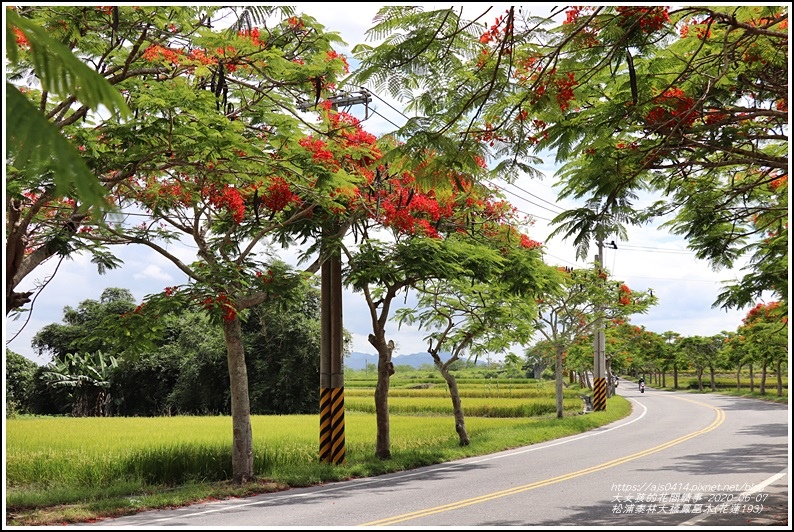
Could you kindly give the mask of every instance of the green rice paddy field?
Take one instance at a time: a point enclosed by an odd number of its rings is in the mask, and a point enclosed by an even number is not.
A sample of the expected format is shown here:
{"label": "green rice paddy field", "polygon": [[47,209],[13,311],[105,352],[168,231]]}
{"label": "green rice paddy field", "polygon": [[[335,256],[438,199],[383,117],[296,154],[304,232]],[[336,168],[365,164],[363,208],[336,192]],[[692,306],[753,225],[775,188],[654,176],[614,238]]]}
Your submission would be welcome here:
{"label": "green rice paddy field", "polygon": [[319,415],[251,416],[256,482],[246,486],[230,485],[232,424],[230,416],[201,417],[117,418],[21,417],[6,419],[6,524],[25,525],[79,522],[110,515],[121,515],[149,508],[185,504],[205,498],[240,496],[349,478],[371,476],[490,453],[583,432],[629,415],[630,403],[621,397],[609,398],[606,411],[582,414],[581,390],[572,385],[564,390],[564,418],[557,419],[553,383],[526,379],[497,384],[489,380],[461,381],[460,389],[470,445],[460,447],[452,415],[452,403],[444,383],[393,380],[389,395],[391,460],[375,458],[376,421],[374,411],[374,381],[349,379],[345,387],[345,463],[336,465],[318,462]]}

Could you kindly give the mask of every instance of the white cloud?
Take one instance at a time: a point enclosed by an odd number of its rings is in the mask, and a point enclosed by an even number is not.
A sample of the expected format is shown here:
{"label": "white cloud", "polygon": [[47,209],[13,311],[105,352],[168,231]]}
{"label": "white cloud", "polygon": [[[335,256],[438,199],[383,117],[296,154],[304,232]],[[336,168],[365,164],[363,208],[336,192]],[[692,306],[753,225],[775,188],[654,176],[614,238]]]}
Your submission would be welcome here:
{"label": "white cloud", "polygon": [[170,282],[173,278],[170,274],[166,273],[160,266],[150,264],[143,269],[143,271],[134,273],[132,276],[134,280],[154,280],[166,282]]}

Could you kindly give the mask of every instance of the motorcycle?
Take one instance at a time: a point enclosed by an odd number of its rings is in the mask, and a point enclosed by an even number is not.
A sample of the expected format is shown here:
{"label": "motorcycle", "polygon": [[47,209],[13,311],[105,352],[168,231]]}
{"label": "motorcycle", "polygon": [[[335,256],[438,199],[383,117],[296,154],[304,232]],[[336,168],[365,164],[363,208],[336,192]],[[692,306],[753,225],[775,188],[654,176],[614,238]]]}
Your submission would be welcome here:
{"label": "motorcycle", "polygon": [[645,383],[643,382],[641,382],[639,386],[639,391],[642,393],[644,393],[645,389]]}

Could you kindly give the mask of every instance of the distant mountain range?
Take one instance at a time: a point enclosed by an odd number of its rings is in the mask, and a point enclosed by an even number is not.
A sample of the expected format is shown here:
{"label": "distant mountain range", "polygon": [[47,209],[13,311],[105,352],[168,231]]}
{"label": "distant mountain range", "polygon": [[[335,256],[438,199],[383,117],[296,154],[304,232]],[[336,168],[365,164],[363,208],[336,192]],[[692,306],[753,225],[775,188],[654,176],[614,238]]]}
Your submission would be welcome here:
{"label": "distant mountain range", "polygon": [[[369,354],[358,352],[352,352],[344,358],[344,367],[355,370],[362,370],[367,368],[368,363],[372,369],[377,369],[378,359],[378,354]],[[426,352],[421,352],[404,355],[397,355],[392,357],[392,362],[395,366],[406,365],[417,368],[423,365],[428,365],[433,366],[434,363],[431,355]],[[450,355],[449,353],[441,353],[442,361],[446,361]],[[486,362],[478,362],[483,364]]]}
{"label": "distant mountain range", "polygon": [[[358,370],[366,369],[368,364],[376,370],[378,362],[378,354],[369,354],[358,352],[351,352],[350,355],[344,357],[344,367],[351,369]],[[433,366],[433,361],[432,357],[428,352],[420,353],[422,352],[404,355],[397,355],[392,357],[392,362],[395,366],[402,365],[408,365],[417,368],[426,364]]]}

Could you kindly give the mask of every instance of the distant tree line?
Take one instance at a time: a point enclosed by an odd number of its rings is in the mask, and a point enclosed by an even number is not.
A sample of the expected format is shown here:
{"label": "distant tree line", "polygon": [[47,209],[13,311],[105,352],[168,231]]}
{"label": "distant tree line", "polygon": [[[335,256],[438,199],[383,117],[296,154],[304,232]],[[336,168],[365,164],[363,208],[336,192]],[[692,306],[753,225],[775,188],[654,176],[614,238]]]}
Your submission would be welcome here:
{"label": "distant tree line", "polygon": [[[84,300],[77,308],[65,307],[62,324],[48,324],[35,335],[32,344],[38,354],[52,356],[52,363],[41,366],[19,354],[6,350],[6,413],[90,416],[230,415],[229,380],[225,345],[221,330],[208,324],[206,313],[187,311],[164,315],[148,347],[123,345],[123,341],[105,333],[119,316],[136,312],[137,305],[129,289],[107,288],[99,300]],[[308,286],[299,296],[283,301],[268,301],[252,309],[244,328],[252,414],[303,414],[319,412],[318,395],[320,348],[320,296],[316,287]]]}

